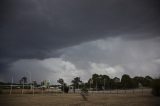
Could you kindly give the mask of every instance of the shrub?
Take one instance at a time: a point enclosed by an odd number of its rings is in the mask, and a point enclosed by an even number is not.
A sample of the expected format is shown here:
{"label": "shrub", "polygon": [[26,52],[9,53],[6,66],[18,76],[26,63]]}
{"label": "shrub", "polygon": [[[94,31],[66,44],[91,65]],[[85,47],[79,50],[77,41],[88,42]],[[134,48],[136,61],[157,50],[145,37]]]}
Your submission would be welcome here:
{"label": "shrub", "polygon": [[152,94],[156,96],[160,96],[160,77],[159,79],[155,79],[152,84]]}
{"label": "shrub", "polygon": [[61,87],[62,93],[64,88],[64,92],[67,93],[69,92],[69,87],[65,85],[63,89],[63,86]]}
{"label": "shrub", "polygon": [[2,94],[2,88],[0,88],[0,94]]}
{"label": "shrub", "polygon": [[81,92],[88,93],[88,89],[85,87],[84,86],[81,90]]}
{"label": "shrub", "polygon": [[68,86],[64,86],[64,92],[67,93],[68,93],[69,89],[69,87]]}

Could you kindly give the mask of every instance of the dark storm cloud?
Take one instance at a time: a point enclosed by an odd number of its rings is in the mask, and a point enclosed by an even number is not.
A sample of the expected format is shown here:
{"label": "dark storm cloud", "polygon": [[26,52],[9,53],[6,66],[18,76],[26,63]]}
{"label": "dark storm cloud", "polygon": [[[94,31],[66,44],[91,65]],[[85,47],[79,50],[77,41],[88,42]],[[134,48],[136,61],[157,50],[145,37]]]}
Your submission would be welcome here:
{"label": "dark storm cloud", "polygon": [[111,37],[119,35],[123,36],[130,39],[148,38],[155,37],[159,36],[160,22],[159,8],[159,4],[160,4],[158,0],[99,0],[101,1],[95,0],[1,0],[0,3],[0,38],[0,60],[1,58],[0,67],[4,66],[5,63],[9,63],[10,60],[26,58],[44,58],[50,56],[56,56],[60,55],[56,53],[56,50],[84,42],[101,38]]}

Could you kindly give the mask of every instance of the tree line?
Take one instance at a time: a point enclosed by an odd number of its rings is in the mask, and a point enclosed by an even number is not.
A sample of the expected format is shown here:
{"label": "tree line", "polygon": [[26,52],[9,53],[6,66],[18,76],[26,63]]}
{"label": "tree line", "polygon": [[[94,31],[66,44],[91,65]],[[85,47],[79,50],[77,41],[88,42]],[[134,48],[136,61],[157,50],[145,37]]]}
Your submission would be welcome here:
{"label": "tree line", "polygon": [[[108,75],[94,74],[93,74],[91,78],[89,78],[87,82],[83,82],[80,78],[81,77],[76,77],[71,81],[71,85],[69,86],[72,86],[74,90],[77,89],[81,89],[79,88],[85,87],[89,89],[95,90],[99,90],[116,89],[129,89],[141,87],[151,87],[152,85],[152,83],[154,79],[152,77],[148,76],[143,77],[141,76],[136,76],[132,78],[128,75],[126,74],[122,75],[121,79],[116,77],[112,78],[111,79]],[[43,81],[39,84],[38,85],[36,81],[33,81],[29,83],[28,82],[27,76],[26,78],[25,76],[23,77],[19,80],[19,83],[20,85],[25,84],[31,84],[35,86],[35,87],[38,86],[42,86],[44,85],[48,87],[50,86],[50,82],[49,82],[45,80]],[[66,84],[63,78],[60,78],[56,81],[63,86],[67,86],[67,82]],[[5,83],[1,82],[0,83],[1,85],[5,85]],[[9,84],[11,83],[6,83]]]}
{"label": "tree line", "polygon": [[137,76],[132,78],[128,75],[126,74],[122,75],[122,78],[121,79],[116,77],[115,78],[111,78],[107,75],[103,75],[93,74],[91,78],[86,83],[82,83],[82,80],[81,82],[80,77],[77,77],[72,80],[72,85],[75,89],[82,88],[84,86],[88,88],[89,89],[96,90],[100,90],[117,89],[129,89],[143,87],[151,87],[152,85],[153,78],[149,76],[141,77],[143,76]]}
{"label": "tree line", "polygon": [[[158,79],[154,79],[150,76],[146,76],[144,77],[140,76],[136,76],[132,78],[127,74],[122,75],[121,79],[117,77],[111,78],[110,76],[106,75],[93,74],[88,80],[87,82],[83,82],[80,78],[81,77],[76,77],[71,81],[71,85],[69,85],[62,79],[64,78],[60,78],[56,81],[62,86],[58,86],[62,91],[67,93],[68,92],[70,88],[68,87],[72,87],[74,93],[76,90],[77,89],[85,89],[83,88],[90,90],[96,91],[101,90],[120,89],[130,89],[146,87],[151,88],[152,86],[153,90],[153,94],[160,94],[160,78]],[[23,77],[19,80],[19,84],[21,88],[30,88],[34,86],[34,87],[38,87],[49,88],[51,86],[56,86],[54,85],[50,85],[50,82],[49,82],[45,80],[40,83],[42,84],[37,84],[37,82],[35,81],[33,81],[29,83],[28,84],[27,77]],[[11,83],[6,83],[0,82],[0,85],[10,84]],[[25,85],[32,85],[30,86],[23,86]]]}

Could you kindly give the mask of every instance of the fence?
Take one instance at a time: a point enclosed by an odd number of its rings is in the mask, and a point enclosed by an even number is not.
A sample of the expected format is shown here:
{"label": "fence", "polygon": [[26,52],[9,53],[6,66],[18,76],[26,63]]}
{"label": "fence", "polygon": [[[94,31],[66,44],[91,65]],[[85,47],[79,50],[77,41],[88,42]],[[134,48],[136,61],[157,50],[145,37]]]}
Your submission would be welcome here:
{"label": "fence", "polygon": [[[11,89],[3,89],[2,92],[4,94],[23,94],[21,93],[26,94],[48,94],[63,95],[61,94],[65,95],[74,94],[76,95],[77,94],[78,96],[81,91],[80,90],[76,90],[75,94],[73,91],[71,91],[68,93],[63,93],[62,91],[53,89],[42,89],[36,88],[34,89],[12,89],[12,91],[9,90]],[[141,88],[139,89],[120,89],[100,91],[88,91],[88,94],[91,95],[103,95],[114,94],[119,95],[124,94],[143,95],[147,95],[151,94],[151,89],[149,88]]]}

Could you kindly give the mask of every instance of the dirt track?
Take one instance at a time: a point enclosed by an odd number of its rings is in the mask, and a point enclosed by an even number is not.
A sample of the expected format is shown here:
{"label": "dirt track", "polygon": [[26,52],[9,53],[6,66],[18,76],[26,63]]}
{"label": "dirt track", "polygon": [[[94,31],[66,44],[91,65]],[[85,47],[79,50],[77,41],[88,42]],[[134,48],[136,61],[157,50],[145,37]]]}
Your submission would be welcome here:
{"label": "dirt track", "polygon": [[91,93],[88,97],[88,101],[84,101],[80,95],[78,94],[56,94],[58,95],[52,94],[37,94],[33,96],[32,94],[22,94],[24,95],[19,94],[5,95],[7,94],[3,95],[0,95],[0,106],[160,106],[160,98],[152,96],[152,95],[143,95],[129,94],[117,94],[119,95],[113,94],[95,94],[91,95]]}

